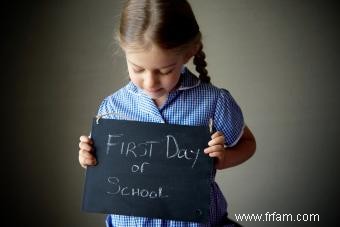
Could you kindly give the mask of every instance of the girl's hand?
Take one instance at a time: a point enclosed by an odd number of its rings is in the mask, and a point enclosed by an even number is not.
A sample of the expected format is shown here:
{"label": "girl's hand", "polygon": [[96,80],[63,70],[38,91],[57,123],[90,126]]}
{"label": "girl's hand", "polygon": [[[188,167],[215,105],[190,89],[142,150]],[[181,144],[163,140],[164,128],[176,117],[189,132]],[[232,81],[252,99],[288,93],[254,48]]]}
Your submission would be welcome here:
{"label": "girl's hand", "polygon": [[208,156],[216,158],[215,167],[216,169],[220,169],[224,168],[224,165],[226,157],[226,153],[227,153],[225,149],[225,140],[224,136],[222,132],[216,131],[211,137],[211,139],[208,144],[209,147],[204,150],[204,153],[210,155]]}
{"label": "girl's hand", "polygon": [[79,148],[79,162],[82,167],[85,168],[90,165],[96,165],[96,160],[93,154],[93,146],[92,148],[93,143],[92,139],[87,136],[83,135],[80,137]]}

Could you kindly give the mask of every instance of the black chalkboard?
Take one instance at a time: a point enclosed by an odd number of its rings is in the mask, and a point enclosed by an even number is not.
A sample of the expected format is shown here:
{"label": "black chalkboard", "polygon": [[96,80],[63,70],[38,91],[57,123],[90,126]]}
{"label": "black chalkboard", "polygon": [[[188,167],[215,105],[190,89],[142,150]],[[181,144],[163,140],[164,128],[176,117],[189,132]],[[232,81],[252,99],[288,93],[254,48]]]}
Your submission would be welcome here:
{"label": "black chalkboard", "polygon": [[199,126],[189,126],[107,119],[100,119],[98,124],[94,118],[91,133],[98,165],[87,168],[85,181],[82,211],[91,212],[117,214],[197,222],[206,222],[209,215],[211,174],[213,166],[213,160],[202,152],[210,139],[209,127]]}

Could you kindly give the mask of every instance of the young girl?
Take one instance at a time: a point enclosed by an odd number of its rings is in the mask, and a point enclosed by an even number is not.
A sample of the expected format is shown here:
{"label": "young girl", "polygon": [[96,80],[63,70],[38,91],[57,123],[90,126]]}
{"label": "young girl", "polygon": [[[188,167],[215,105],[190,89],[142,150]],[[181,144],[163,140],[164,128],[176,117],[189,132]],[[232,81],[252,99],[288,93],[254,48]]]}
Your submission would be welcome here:
{"label": "young girl", "polygon": [[[204,152],[215,160],[215,168],[220,170],[235,166],[242,163],[252,156],[255,150],[255,139],[243,120],[243,115],[238,105],[227,90],[213,86],[210,82],[210,78],[206,69],[205,55],[202,49],[201,34],[196,20],[189,3],[185,0],[130,0],[125,3],[121,16],[120,26],[117,38],[125,54],[130,80],[126,86],[104,99],[99,108],[98,115],[114,119],[129,119],[137,121],[187,125],[209,125],[209,119],[213,119],[213,126],[215,130]],[[107,226],[196,226],[234,226],[228,222],[226,201],[216,182],[212,179],[211,190],[210,216],[209,222],[204,224],[171,220],[165,220],[140,217],[117,215],[108,215],[106,222]],[[96,161],[93,152],[93,142],[88,136],[81,136],[79,146],[79,161],[82,166],[95,165]],[[192,58],[200,77],[195,77],[184,65]],[[216,169],[211,176],[214,180]]]}

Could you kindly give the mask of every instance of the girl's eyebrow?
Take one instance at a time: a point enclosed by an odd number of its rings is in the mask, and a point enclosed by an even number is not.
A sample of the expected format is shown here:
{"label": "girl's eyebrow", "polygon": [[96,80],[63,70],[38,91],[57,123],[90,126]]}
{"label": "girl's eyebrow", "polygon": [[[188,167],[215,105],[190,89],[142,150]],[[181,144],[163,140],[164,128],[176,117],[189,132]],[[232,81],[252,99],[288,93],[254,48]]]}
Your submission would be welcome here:
{"label": "girl's eyebrow", "polygon": [[[171,67],[176,65],[178,63],[174,63],[161,67],[159,68],[162,69],[163,69]],[[128,62],[137,67],[142,68],[144,68],[134,63],[129,60],[127,60]]]}

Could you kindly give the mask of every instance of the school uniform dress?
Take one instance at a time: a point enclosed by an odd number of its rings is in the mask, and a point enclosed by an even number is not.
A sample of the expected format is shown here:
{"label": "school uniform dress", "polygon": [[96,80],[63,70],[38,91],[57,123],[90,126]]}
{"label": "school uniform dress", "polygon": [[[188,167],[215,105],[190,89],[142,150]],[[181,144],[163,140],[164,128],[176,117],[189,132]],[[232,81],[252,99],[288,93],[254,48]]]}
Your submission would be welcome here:
{"label": "school uniform dress", "polygon": [[[104,99],[99,108],[98,114],[105,118],[131,120],[147,122],[153,122],[197,126],[209,124],[209,119],[213,118],[213,126],[215,130],[223,132],[228,147],[234,146],[243,134],[244,124],[243,116],[240,108],[227,90],[213,86],[212,84],[203,83],[185,67],[181,73],[180,82],[180,86],[175,90],[169,93],[168,97],[163,106],[157,107],[151,98],[144,94],[142,90],[130,82],[124,87]],[[119,215],[111,214],[107,216],[106,223],[107,227],[127,227],[131,226],[146,227],[183,227],[234,226],[233,224],[225,224],[227,211],[227,203],[220,189],[214,179],[217,170],[214,170],[211,177],[210,208],[209,223],[203,223],[185,222],[174,220],[167,220],[150,218]]]}

